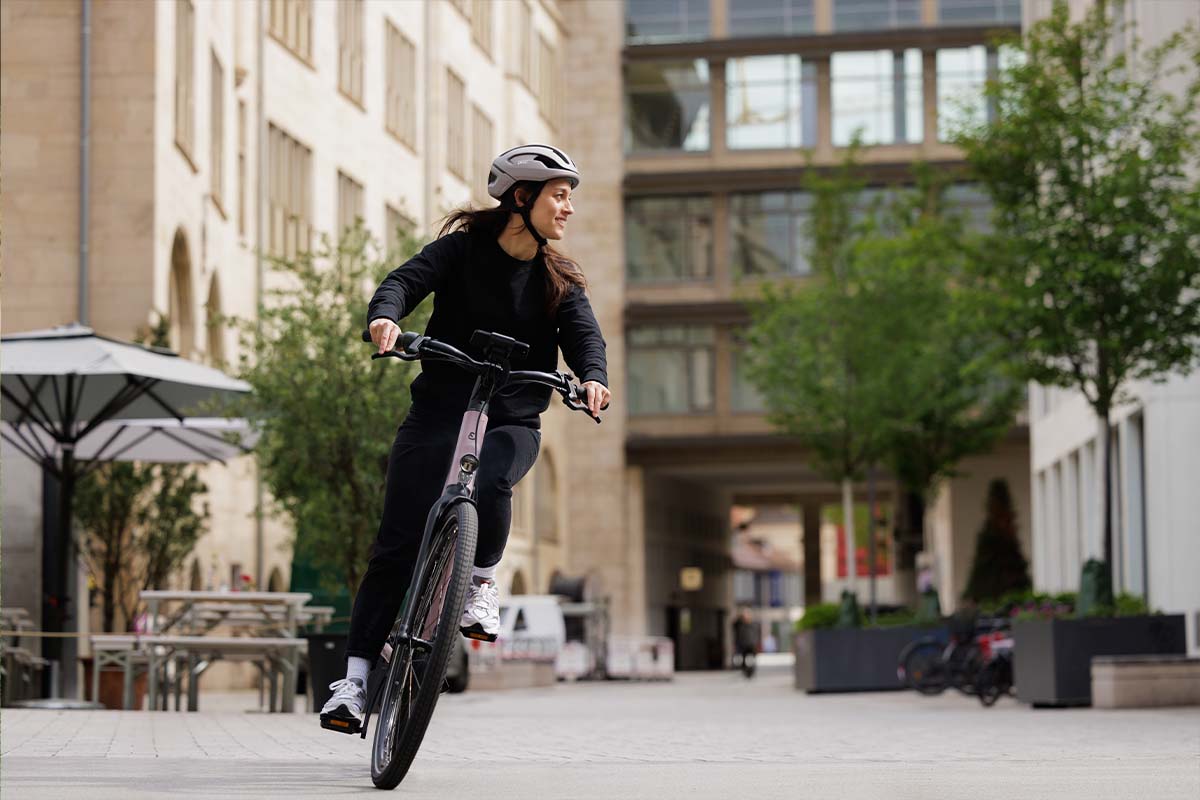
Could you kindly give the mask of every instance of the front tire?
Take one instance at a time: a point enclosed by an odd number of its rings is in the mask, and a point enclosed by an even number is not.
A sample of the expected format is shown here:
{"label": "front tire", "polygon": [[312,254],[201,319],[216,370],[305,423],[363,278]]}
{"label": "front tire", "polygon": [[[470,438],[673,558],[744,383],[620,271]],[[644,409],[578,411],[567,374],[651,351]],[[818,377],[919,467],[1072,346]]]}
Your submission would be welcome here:
{"label": "front tire", "polygon": [[925,695],[936,695],[945,691],[947,680],[947,669],[942,655],[944,647],[941,643],[931,640],[915,644],[904,659],[904,668],[906,680],[910,686]]}
{"label": "front tire", "polygon": [[464,607],[466,589],[473,569],[477,535],[477,515],[473,504],[463,502],[457,505],[435,532],[426,564],[422,593],[412,601],[416,603],[413,635],[433,645],[428,653],[419,652],[410,644],[394,644],[372,748],[371,771],[375,787],[392,790],[403,780],[418,750],[440,694]]}

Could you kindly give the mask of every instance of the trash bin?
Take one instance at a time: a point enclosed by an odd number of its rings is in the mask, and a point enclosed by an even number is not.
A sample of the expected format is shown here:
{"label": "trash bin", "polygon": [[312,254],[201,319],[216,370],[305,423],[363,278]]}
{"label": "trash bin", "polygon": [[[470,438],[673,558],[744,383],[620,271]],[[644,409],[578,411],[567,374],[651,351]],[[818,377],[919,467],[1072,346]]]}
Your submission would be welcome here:
{"label": "trash bin", "polygon": [[344,633],[311,633],[304,636],[308,642],[308,674],[312,687],[312,710],[319,713],[332,694],[328,685],[346,676],[346,650],[348,635]]}

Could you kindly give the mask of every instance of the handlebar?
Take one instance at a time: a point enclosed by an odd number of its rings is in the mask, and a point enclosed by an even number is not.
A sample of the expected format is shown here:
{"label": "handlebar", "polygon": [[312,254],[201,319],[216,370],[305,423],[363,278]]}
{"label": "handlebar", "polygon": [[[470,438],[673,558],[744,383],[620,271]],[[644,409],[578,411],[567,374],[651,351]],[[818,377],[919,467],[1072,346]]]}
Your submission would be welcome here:
{"label": "handlebar", "polygon": [[[489,369],[501,369],[507,374],[503,383],[537,383],[548,386],[560,394],[563,402],[568,408],[586,413],[600,425],[601,418],[591,413],[587,405],[586,390],[572,382],[574,376],[564,372],[544,372],[528,370],[510,371],[500,365],[475,359],[453,346],[424,335],[409,331],[401,333],[394,349],[385,353],[373,353],[371,359],[394,358],[404,361],[428,360],[452,363],[477,374],[483,373]],[[363,330],[361,339],[367,343],[373,342],[369,330]],[[601,410],[608,408],[606,403]]]}

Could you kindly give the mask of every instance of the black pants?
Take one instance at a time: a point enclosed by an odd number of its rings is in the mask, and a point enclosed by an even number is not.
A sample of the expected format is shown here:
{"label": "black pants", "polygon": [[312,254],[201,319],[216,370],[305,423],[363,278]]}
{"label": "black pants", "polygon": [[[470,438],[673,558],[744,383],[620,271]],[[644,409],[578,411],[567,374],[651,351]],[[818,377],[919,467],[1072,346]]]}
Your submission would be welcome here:
{"label": "black pants", "polygon": [[[428,512],[443,490],[462,417],[440,415],[413,409],[399,428],[389,456],[384,511],[367,570],[355,597],[346,654],[370,660],[373,666],[400,608],[412,577]],[[475,565],[487,568],[500,562],[510,528],[512,489],[534,464],[540,447],[540,431],[526,425],[490,425],[485,435],[475,484],[479,523]]]}

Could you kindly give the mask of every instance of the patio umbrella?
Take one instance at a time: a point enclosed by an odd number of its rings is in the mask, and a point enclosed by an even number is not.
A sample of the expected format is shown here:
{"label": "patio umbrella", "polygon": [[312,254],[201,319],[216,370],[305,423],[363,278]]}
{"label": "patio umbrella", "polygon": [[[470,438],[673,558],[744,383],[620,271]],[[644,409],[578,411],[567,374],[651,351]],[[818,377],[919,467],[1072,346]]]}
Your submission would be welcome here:
{"label": "patio umbrella", "polygon": [[[156,419],[110,420],[102,423],[76,442],[74,449],[75,462],[92,462],[76,471],[77,476],[95,468],[99,463],[117,461],[136,461],[162,463],[222,462],[250,452],[259,436],[244,419],[196,417],[182,419]],[[57,461],[58,443],[39,427],[31,424],[17,426],[4,421],[0,426],[0,436],[16,449],[36,462]]]}
{"label": "patio umbrella", "polygon": [[[138,425],[147,426],[147,420],[174,420],[182,424],[190,415],[211,417],[222,402],[249,391],[250,386],[217,370],[178,357],[172,352],[100,336],[88,327],[75,324],[0,337],[0,418],[6,424],[3,438],[34,457],[59,481],[57,530],[43,526],[43,629],[48,632],[63,632],[68,615],[72,507],[74,483],[87,462],[81,462],[81,445],[94,448],[92,456],[116,453],[112,446],[122,437],[137,436]],[[64,639],[50,637],[44,644],[45,657],[62,659]],[[101,427],[115,421],[131,421],[105,429]],[[64,676],[74,673],[62,662]],[[151,434],[162,438],[163,430]],[[73,639],[67,652],[75,650]]]}

